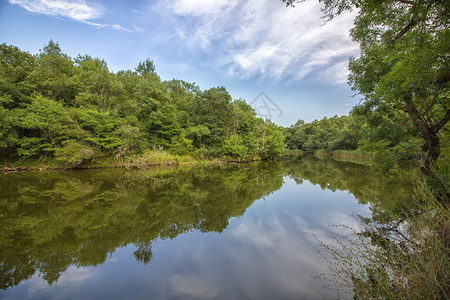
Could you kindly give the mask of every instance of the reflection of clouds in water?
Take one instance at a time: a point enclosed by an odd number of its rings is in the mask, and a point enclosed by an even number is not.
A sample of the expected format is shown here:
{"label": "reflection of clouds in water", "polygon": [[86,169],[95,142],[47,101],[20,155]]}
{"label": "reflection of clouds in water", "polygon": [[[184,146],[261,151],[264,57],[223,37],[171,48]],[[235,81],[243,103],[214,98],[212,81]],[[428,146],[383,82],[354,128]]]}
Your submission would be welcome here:
{"label": "reflection of clouds in water", "polygon": [[170,281],[170,285],[171,289],[176,296],[186,296],[198,298],[214,298],[218,296],[220,291],[220,286],[214,282],[210,280],[204,276],[193,274],[186,274],[184,275],[175,275],[171,276]]}
{"label": "reflection of clouds in water", "polygon": [[[35,298],[36,294],[43,293],[53,290],[58,289],[62,291],[66,288],[82,285],[88,279],[94,276],[94,272],[92,269],[82,268],[78,268],[73,266],[68,268],[65,272],[63,272],[56,283],[50,286],[40,275],[35,274],[28,280],[22,283],[24,286],[28,286],[28,298]],[[62,296],[62,294],[59,295]]]}
{"label": "reflection of clouds in water", "polygon": [[189,299],[219,298],[224,299],[333,299],[337,297],[333,287],[322,289],[331,282],[319,279],[316,276],[329,273],[328,264],[319,254],[320,247],[316,237],[323,243],[333,245],[334,240],[330,235],[330,231],[346,234],[346,227],[330,227],[330,225],[344,224],[356,228],[358,223],[350,214],[355,211],[364,215],[368,208],[357,205],[356,199],[346,192],[324,190],[305,180],[302,185],[298,185],[292,180],[286,178],[283,188],[252,204],[241,217],[229,219],[229,226],[220,234],[213,232],[204,233],[194,230],[179,235],[173,239],[156,239],[152,244],[154,259],[147,265],[139,264],[133,256],[137,246],[133,243],[117,249],[101,268],[83,268],[69,267],[53,286],[48,286],[44,280],[36,275],[21,284],[21,291],[15,295],[10,293],[12,299],[25,299],[29,297],[44,299],[55,298],[93,299],[102,298],[108,298]]}
{"label": "reflection of clouds in water", "polygon": [[[369,212],[367,207],[355,206],[356,200],[345,192],[338,191],[332,192],[324,191],[310,184],[306,183],[300,186],[287,180],[284,186],[293,188],[287,193],[276,193],[264,204],[264,208],[247,214],[243,220],[235,226],[230,226],[229,233],[242,244],[238,251],[234,251],[232,259],[240,269],[240,281],[251,298],[270,298],[259,290],[262,281],[267,288],[279,289],[289,298],[336,298],[336,292],[333,286],[326,287],[331,281],[317,279],[325,277],[331,279],[328,262],[323,258],[324,253],[320,246],[319,241],[327,245],[337,245],[331,233],[350,234],[350,230],[346,226],[358,229],[358,223],[351,214],[355,211],[364,215]],[[323,201],[324,194],[334,201]]]}
{"label": "reflection of clouds in water", "polygon": [[[305,298],[314,298],[315,293],[325,286],[327,282],[318,282],[317,276],[328,271],[328,265],[318,253],[318,245],[311,232],[323,234],[324,230],[320,229],[312,230],[304,219],[299,216],[293,216],[288,220],[282,219],[275,214],[256,220],[251,218],[231,229],[231,234],[240,240],[244,245],[239,252],[233,252],[233,260],[240,270],[241,282],[251,298],[265,297],[260,292],[262,276],[267,284],[284,291],[288,297],[296,295]],[[322,296],[327,291],[321,291]],[[330,291],[330,296],[335,294]]]}
{"label": "reflection of clouds in water", "polygon": [[81,284],[86,280],[92,277],[93,275],[93,271],[89,269],[85,268],[77,268],[72,266],[67,269],[67,271],[62,274],[57,283],[57,285],[76,285]]}
{"label": "reflection of clouds in water", "polygon": [[[362,225],[361,225],[353,215],[344,214],[342,213],[334,212],[329,220],[329,224],[327,225],[335,225],[344,224],[348,227],[339,226],[339,230],[334,230],[334,232],[336,232],[340,234],[351,234],[352,232],[349,228],[347,227],[351,228],[356,231],[359,231],[363,229]],[[366,216],[366,214],[361,215]],[[370,215],[368,214],[367,214],[368,217]]]}
{"label": "reflection of clouds in water", "polygon": [[48,285],[48,283],[38,275],[35,274],[27,281],[22,284],[24,285],[28,285],[29,287],[28,292],[29,290],[30,295],[32,295],[36,293],[37,292],[47,289],[51,289],[52,287]]}
{"label": "reflection of clouds in water", "polygon": [[336,212],[334,212],[319,220],[321,227],[315,228],[302,227],[302,231],[304,231],[306,239],[307,237],[312,242],[316,242],[317,238],[323,244],[336,247],[338,245],[335,234],[343,236],[350,235],[355,231],[359,231],[363,228],[352,215]]}
{"label": "reflection of clouds in water", "polygon": [[[346,227],[334,227],[329,225],[347,225],[357,229],[357,222],[351,215],[353,211],[364,214],[369,209],[355,207],[356,200],[343,192],[332,192],[333,201],[331,204],[299,191],[295,188],[290,195],[275,193],[263,202],[256,202],[253,207],[249,208],[244,217],[230,220],[230,224],[218,240],[214,239],[219,236],[211,234],[215,242],[211,244],[202,239],[196,240],[189,239],[189,252],[191,256],[185,255],[183,264],[190,263],[190,268],[185,273],[170,277],[169,287],[176,296],[203,298],[223,298],[274,299],[278,298],[289,299],[334,299],[338,295],[332,283],[327,261],[321,256],[319,243],[316,238],[325,244],[334,245],[336,241],[329,232],[344,234],[350,233]],[[317,187],[311,187],[312,191],[324,192]],[[318,277],[329,279],[322,280]]]}

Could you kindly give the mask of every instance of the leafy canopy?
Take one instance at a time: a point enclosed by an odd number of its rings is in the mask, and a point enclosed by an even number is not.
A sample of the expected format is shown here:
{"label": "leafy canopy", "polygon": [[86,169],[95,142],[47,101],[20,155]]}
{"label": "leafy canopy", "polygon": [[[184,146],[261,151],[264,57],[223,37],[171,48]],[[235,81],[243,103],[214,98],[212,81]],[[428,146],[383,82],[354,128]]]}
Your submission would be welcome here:
{"label": "leafy canopy", "polygon": [[[440,0],[319,0],[323,5],[322,10],[327,21],[331,20],[345,11],[355,10],[357,14],[351,33],[353,40],[359,43],[361,51],[359,57],[350,59],[349,67],[351,72],[349,82],[353,90],[362,97],[362,104],[354,108],[354,113],[368,116],[375,112],[393,113],[401,115],[404,111],[425,142],[421,148],[422,164],[422,171],[429,174],[441,152],[442,129],[449,130],[445,127],[450,117],[450,96],[449,92],[450,70],[449,54],[450,50],[450,6],[448,1]],[[288,6],[301,1],[281,0]]]}

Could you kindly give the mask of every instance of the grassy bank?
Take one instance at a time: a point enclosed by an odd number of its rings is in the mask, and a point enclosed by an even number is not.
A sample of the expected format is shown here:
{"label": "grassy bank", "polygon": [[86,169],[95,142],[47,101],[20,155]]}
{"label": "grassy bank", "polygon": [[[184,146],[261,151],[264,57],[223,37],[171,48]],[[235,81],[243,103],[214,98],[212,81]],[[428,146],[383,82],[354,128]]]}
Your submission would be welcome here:
{"label": "grassy bank", "polygon": [[319,151],[314,152],[314,155],[321,156],[326,156],[338,158],[346,158],[353,159],[368,160],[371,158],[371,154],[367,152],[365,152],[358,150],[338,150],[330,152],[322,150],[317,150]]}
{"label": "grassy bank", "polygon": [[90,169],[111,168],[132,168],[136,169],[145,168],[153,166],[172,166],[196,164],[234,164],[262,160],[258,157],[252,157],[245,160],[227,157],[209,158],[197,158],[191,155],[176,155],[160,150],[145,150],[142,154],[123,157],[111,156],[104,155],[87,160],[77,160],[63,161],[52,158],[28,159],[24,159],[11,162],[5,161],[0,164],[0,172],[10,172],[30,170],[35,170],[39,171],[46,170]]}
{"label": "grassy bank", "polygon": [[332,157],[333,159],[340,160],[355,162],[359,163],[364,162],[368,162],[372,158],[371,153],[358,150],[338,150],[330,152],[324,150],[320,150],[313,152],[308,152],[297,149],[286,149],[284,155],[288,156],[291,155],[313,155],[321,157]]}
{"label": "grassy bank", "polygon": [[345,291],[352,293],[354,299],[449,299],[450,295],[450,208],[447,196],[449,191],[448,178],[437,176],[440,182],[440,190],[431,187],[421,178],[416,179],[414,195],[410,202],[397,210],[394,215],[388,215],[384,212],[373,212],[372,217],[368,218],[357,216],[360,228],[347,228],[353,232],[347,235],[336,235],[335,245],[325,244],[319,240],[324,250],[332,257],[329,261],[335,284]]}

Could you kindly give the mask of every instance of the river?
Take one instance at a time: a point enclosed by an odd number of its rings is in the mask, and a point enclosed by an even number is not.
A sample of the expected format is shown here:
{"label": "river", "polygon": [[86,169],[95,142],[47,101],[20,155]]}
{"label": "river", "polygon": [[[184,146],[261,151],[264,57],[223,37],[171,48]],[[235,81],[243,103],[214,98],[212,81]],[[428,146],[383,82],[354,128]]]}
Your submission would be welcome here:
{"label": "river", "polygon": [[[328,244],[336,243],[329,233],[347,229],[335,225],[358,226],[353,214],[370,216],[372,207],[387,209],[407,196],[408,187],[386,191],[365,165],[314,157],[291,157],[280,161],[220,166],[192,166],[135,170],[118,169],[78,170],[63,172],[26,172],[0,175],[0,299],[338,299],[336,287],[332,283],[327,261],[318,241]],[[339,298],[349,298],[350,294],[340,293]]]}

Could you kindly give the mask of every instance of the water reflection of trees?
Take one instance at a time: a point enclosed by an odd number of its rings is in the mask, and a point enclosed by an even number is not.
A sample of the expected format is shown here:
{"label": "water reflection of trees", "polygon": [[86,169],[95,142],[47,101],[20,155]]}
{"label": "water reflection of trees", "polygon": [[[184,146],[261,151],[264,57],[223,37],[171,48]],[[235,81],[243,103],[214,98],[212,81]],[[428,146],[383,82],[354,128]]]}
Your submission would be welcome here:
{"label": "water reflection of trees", "polygon": [[378,177],[371,173],[371,168],[361,163],[355,163],[314,156],[293,156],[284,160],[284,169],[286,174],[300,184],[304,180],[308,180],[313,184],[318,185],[323,189],[327,189],[333,191],[339,190],[346,191],[354,195],[360,204],[369,204],[378,210],[389,210],[394,208],[397,204],[408,200],[411,195],[412,187],[404,184],[405,180],[398,180],[403,183],[386,185],[382,178]]}
{"label": "water reflection of trees", "polygon": [[116,248],[132,244],[137,248],[133,255],[139,262],[148,263],[152,258],[152,242],[156,239],[176,238],[179,234],[193,230],[204,232],[221,232],[227,227],[230,218],[242,215],[253,202],[282,187],[284,175],[290,176],[300,184],[304,179],[325,189],[350,191],[362,203],[372,203],[383,206],[390,199],[400,199],[402,193],[385,192],[365,166],[310,157],[277,162],[236,165],[235,166],[152,169],[135,171],[123,170],[80,171],[45,173],[21,173],[0,176],[0,272],[2,289],[17,285],[37,272],[50,284],[56,282],[61,274],[71,265],[81,267],[102,264]]}
{"label": "water reflection of trees", "polygon": [[282,164],[249,164],[237,166],[181,168],[138,171],[114,170],[38,174],[26,173],[3,176],[0,180],[0,272],[2,289],[13,286],[30,277],[37,271],[50,284],[57,281],[60,275],[72,264],[79,267],[100,265],[117,247],[133,244],[137,247],[134,255],[139,262],[147,263],[152,259],[151,244],[156,238],[174,238],[180,234],[192,230],[221,232],[227,227],[229,218],[242,215],[254,200],[261,198],[282,186]]}

